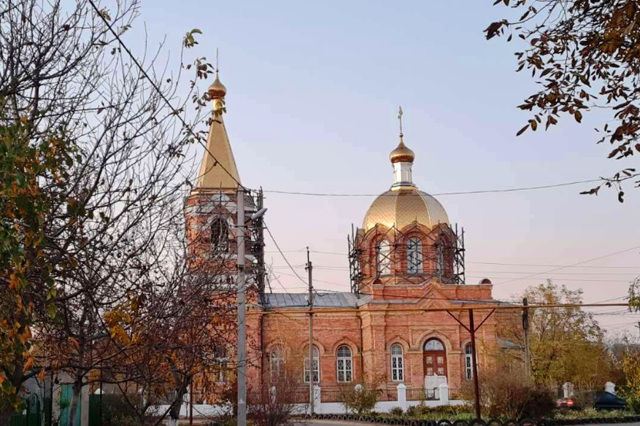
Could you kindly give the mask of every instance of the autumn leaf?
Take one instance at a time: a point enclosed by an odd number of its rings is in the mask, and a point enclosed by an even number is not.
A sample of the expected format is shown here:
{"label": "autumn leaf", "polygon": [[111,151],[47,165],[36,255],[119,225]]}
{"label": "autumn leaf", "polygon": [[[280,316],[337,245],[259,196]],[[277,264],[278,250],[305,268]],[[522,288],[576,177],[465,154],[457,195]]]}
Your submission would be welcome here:
{"label": "autumn leaf", "polygon": [[23,368],[23,372],[26,372],[30,370],[33,365],[35,361],[33,357],[29,357]]}

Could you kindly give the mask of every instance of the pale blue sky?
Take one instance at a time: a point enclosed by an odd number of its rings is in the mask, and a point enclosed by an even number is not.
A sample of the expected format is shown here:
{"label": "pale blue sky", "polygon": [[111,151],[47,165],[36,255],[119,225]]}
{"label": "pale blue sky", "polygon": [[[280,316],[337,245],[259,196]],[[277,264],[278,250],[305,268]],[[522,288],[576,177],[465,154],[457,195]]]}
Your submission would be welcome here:
{"label": "pale blue sky", "polygon": [[[516,74],[513,53],[518,44],[484,40],[482,29],[505,12],[505,8],[491,6],[492,0],[443,1],[183,1],[145,0],[141,12],[152,48],[166,35],[166,45],[176,61],[182,34],[195,27],[204,31],[195,53],[213,58],[217,46],[220,50],[221,79],[228,89],[226,123],[244,185],[275,190],[341,193],[381,193],[389,187],[392,176],[387,154],[397,145],[397,107],[403,105],[406,144],[415,151],[414,180],[422,190],[433,193],[540,185],[595,178],[614,172],[624,164],[605,159],[609,146],[595,144],[598,135],[592,131],[598,117],[586,117],[582,126],[567,120],[549,132],[528,133],[516,139],[515,134],[529,116],[515,107],[536,87],[527,74]],[[629,280],[640,273],[640,249],[584,265],[634,267],[626,269],[573,268],[499,285],[506,280],[553,268],[525,266],[492,266],[472,262],[484,262],[567,265],[640,245],[640,230],[636,224],[640,205],[640,190],[628,190],[627,202],[619,205],[612,190],[594,198],[577,194],[584,186],[504,194],[439,196],[451,219],[466,228],[468,283],[475,283],[487,275],[495,284],[494,297],[505,299],[546,278],[584,290],[586,302],[625,296]],[[352,223],[360,224],[372,197],[330,198],[267,194],[268,224],[293,265],[304,264],[303,246],[320,251],[346,253],[346,237]],[[314,254],[316,288],[349,290],[346,256]],[[302,285],[291,273],[268,240],[268,260],[273,262],[281,283],[291,291],[302,291]],[[639,316],[600,316],[601,322],[617,332]],[[133,49],[142,52],[141,30],[125,39]],[[274,279],[273,291],[283,291]]]}

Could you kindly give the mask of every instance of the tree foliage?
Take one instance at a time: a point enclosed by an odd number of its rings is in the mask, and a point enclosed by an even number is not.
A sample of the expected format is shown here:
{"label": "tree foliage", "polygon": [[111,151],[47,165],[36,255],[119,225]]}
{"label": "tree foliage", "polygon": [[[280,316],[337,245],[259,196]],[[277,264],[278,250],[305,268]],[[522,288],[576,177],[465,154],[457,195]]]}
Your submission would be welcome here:
{"label": "tree foliage", "polygon": [[[0,210],[0,284],[0,359],[0,426],[18,402],[17,395],[25,380],[51,372],[64,372],[73,379],[72,417],[82,388],[106,377],[143,382],[158,375],[133,374],[129,366],[140,366],[144,349],[148,360],[167,361],[166,352],[177,347],[184,351],[178,356],[193,376],[194,359],[203,359],[203,345],[184,341],[184,324],[194,324],[192,303],[177,295],[187,276],[182,195],[188,190],[193,163],[192,146],[201,136],[187,120],[187,102],[175,98],[177,87],[190,64],[182,64],[176,73],[154,66],[159,51],[134,60],[124,50],[112,32],[123,38],[138,14],[138,0],[110,1],[108,10],[85,0],[75,2],[28,0],[0,4]],[[198,58],[189,96],[203,105],[195,82],[210,75],[211,67],[204,58]],[[149,335],[165,341],[163,345],[140,344]],[[188,297],[200,297],[202,292],[191,292]],[[192,358],[185,357],[189,344]]]}
{"label": "tree foliage", "polygon": [[[577,388],[588,389],[599,389],[609,378],[611,367],[610,355],[604,341],[604,333],[591,314],[577,306],[562,308],[538,309],[530,311],[529,328],[529,344],[531,360],[531,378],[536,384],[556,387],[571,381]],[[527,288],[521,296],[527,298],[530,304],[541,305],[554,305],[559,304],[580,305],[582,301],[582,290],[571,290],[548,281],[547,283]],[[519,322],[512,322],[509,326],[500,328],[501,337],[514,343],[523,348],[525,344],[522,326]]]}
{"label": "tree foliage", "polygon": [[[585,0],[496,0],[494,4],[502,4],[512,8],[515,15],[513,19],[504,19],[491,23],[485,31],[487,39],[505,35],[510,42],[514,35],[526,43],[524,48],[516,53],[518,64],[517,71],[530,70],[540,89],[527,98],[518,108],[533,113],[526,125],[517,134],[540,127],[548,128],[557,124],[561,117],[570,117],[580,124],[587,113],[595,111],[606,111],[609,115],[603,125],[595,129],[602,135],[598,143],[607,142],[610,146],[608,158],[623,159],[640,153],[640,51],[637,47],[640,42],[640,6],[636,0],[607,0],[603,1]],[[624,200],[623,181],[633,179],[636,186],[640,186],[639,173],[633,168],[624,168],[613,176],[603,179],[603,183],[584,193],[597,194],[602,185],[616,188],[620,202]]]}
{"label": "tree foliage", "polygon": [[626,381],[622,392],[630,408],[637,413],[640,413],[640,350],[637,348],[627,350],[623,357],[623,371]]}

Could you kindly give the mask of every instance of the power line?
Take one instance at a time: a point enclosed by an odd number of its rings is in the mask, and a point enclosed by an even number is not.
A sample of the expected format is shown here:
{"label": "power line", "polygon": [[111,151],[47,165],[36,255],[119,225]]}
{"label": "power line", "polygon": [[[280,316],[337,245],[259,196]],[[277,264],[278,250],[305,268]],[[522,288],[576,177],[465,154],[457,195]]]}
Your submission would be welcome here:
{"label": "power line", "polygon": [[308,285],[306,281],[300,277],[300,276],[295,269],[291,264],[285,255],[280,248],[272,234],[269,228],[266,224],[266,222],[263,222],[264,227],[269,235],[275,246],[282,257],[289,267],[289,268],[295,275],[298,279],[306,285]]}
{"label": "power line", "polygon": [[[497,189],[466,191],[445,192],[430,194],[434,196],[465,195],[493,193],[503,193],[523,191],[547,189],[589,183],[601,182],[605,179],[590,179],[588,180],[576,181],[554,184],[523,187]],[[265,190],[264,193],[270,193],[292,195],[323,197],[372,197],[385,196],[385,194],[359,193],[321,193],[294,191],[276,190]],[[397,195],[389,195],[394,197]]]}
{"label": "power line", "polygon": [[[492,262],[472,261],[468,261],[467,264],[489,265],[504,266],[513,266],[536,267],[557,267],[570,268],[577,267],[587,269],[632,269],[636,270],[640,269],[640,266],[583,266],[585,265],[577,266],[572,265],[550,264],[517,263],[501,262]],[[316,250],[309,250],[313,253],[348,257],[348,253]],[[285,253],[304,253],[306,249],[299,249],[297,250],[284,250]],[[268,251],[264,253],[277,253],[277,251]]]}
{"label": "power line", "polygon": [[[119,43],[142,74],[146,78],[153,88],[160,96],[165,103],[172,111],[177,112],[169,100],[154,81],[152,79],[120,37],[119,35],[113,28],[106,18],[104,13],[101,12],[96,5],[93,0],[88,0],[89,3],[106,26]],[[207,153],[214,159],[216,164],[237,183],[238,186],[248,191],[248,188],[244,187],[218,160],[213,153],[210,152],[205,144],[200,139],[182,117],[176,113],[175,115],[183,125],[183,128],[187,130],[204,148]],[[209,171],[207,170],[205,174]]]}
{"label": "power line", "polygon": [[546,274],[567,268],[576,266],[605,258],[624,253],[634,250],[640,249],[640,246],[637,246],[602,256],[597,257],[574,263],[570,265],[563,266],[549,270],[536,273],[528,275],[524,277],[514,278],[504,282],[496,283],[500,285],[513,282],[519,280],[531,278],[541,275]]}

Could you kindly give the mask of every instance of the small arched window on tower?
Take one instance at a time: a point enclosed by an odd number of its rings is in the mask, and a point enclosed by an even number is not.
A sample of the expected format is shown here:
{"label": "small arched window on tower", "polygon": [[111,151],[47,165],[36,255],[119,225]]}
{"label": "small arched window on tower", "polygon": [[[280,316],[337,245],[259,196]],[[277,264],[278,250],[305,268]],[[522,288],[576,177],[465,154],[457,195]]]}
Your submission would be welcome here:
{"label": "small arched window on tower", "polygon": [[211,241],[213,249],[216,253],[227,253],[229,249],[229,228],[228,224],[225,219],[221,218],[217,218],[213,220],[211,231]]}
{"label": "small arched window on tower", "polygon": [[379,245],[378,249],[377,258],[377,267],[379,275],[391,275],[391,251],[389,242],[386,240],[382,240]]}
{"label": "small arched window on tower", "polygon": [[407,273],[410,275],[418,275],[423,273],[423,262],[422,243],[420,239],[415,237],[409,239],[407,245]]}
{"label": "small arched window on tower", "polygon": [[435,273],[437,277],[442,278],[444,274],[444,246],[442,241],[440,241],[435,244],[436,257],[435,262]]}

